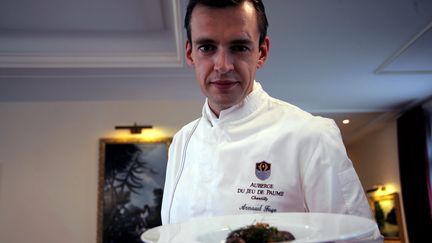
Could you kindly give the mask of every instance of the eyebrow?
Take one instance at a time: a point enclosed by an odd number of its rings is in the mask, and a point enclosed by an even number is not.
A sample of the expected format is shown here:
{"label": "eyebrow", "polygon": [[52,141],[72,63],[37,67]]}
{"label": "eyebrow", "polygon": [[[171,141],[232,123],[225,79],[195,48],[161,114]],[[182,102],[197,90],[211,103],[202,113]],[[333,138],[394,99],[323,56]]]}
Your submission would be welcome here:
{"label": "eyebrow", "polygon": [[[249,39],[241,38],[239,39],[235,39],[229,42],[232,45],[253,45],[253,42]],[[217,42],[212,39],[208,38],[202,38],[194,41],[195,46],[196,45],[207,44],[214,44]]]}
{"label": "eyebrow", "polygon": [[236,40],[230,41],[230,44],[239,45],[253,45],[253,42],[249,39],[234,39]]}
{"label": "eyebrow", "polygon": [[193,42],[195,45],[206,44],[212,44],[216,43],[215,41],[209,38],[201,38],[199,39],[198,39]]}

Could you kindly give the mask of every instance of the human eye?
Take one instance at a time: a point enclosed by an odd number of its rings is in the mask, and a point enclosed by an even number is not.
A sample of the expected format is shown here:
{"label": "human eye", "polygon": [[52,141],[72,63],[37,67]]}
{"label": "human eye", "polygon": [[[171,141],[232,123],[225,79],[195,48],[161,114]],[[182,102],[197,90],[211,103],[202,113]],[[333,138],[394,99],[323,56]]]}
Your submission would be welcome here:
{"label": "human eye", "polygon": [[203,53],[209,53],[215,50],[217,48],[213,45],[209,44],[203,44],[199,46],[198,45],[198,50]]}
{"label": "human eye", "polygon": [[251,49],[248,46],[244,45],[235,45],[231,47],[231,50],[234,52],[243,53],[248,51]]}

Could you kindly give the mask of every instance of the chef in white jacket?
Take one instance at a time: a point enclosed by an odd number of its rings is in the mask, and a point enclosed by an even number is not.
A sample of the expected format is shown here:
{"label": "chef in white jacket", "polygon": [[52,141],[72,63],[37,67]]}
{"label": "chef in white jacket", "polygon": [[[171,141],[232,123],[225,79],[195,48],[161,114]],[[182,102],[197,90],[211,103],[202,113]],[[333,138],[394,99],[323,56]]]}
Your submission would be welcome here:
{"label": "chef in white jacket", "polygon": [[195,217],[253,213],[296,212],[323,212],[355,215],[371,218],[370,208],[357,175],[346,153],[338,128],[332,120],[314,116],[290,104],[270,97],[255,79],[256,71],[264,65],[269,52],[270,40],[266,33],[268,26],[263,4],[260,0],[233,1],[229,0],[191,0],[188,6],[185,21],[188,38],[186,45],[186,61],[194,69],[199,86],[207,98],[202,110],[202,117],[186,125],[176,134],[170,147],[161,215],[163,224],[183,222]]}

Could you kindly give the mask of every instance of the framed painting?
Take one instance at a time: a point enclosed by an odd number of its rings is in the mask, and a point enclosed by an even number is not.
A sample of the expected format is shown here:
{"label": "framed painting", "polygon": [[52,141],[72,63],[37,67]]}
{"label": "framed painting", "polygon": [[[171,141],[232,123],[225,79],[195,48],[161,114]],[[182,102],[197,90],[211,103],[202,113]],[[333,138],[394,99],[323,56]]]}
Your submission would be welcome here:
{"label": "framed painting", "polygon": [[393,193],[388,195],[376,196],[372,196],[368,198],[372,211],[374,217],[376,221],[379,228],[380,232],[384,237],[384,242],[404,242],[404,236],[403,223],[400,206],[399,197],[399,193]]}
{"label": "framed painting", "polygon": [[148,229],[161,225],[161,217],[160,213],[168,154],[168,150],[171,140],[170,138],[148,141],[140,139],[101,139],[99,143],[100,147],[99,162],[98,205],[98,212],[97,243],[117,243],[121,242],[136,243],[141,242],[140,235]]}

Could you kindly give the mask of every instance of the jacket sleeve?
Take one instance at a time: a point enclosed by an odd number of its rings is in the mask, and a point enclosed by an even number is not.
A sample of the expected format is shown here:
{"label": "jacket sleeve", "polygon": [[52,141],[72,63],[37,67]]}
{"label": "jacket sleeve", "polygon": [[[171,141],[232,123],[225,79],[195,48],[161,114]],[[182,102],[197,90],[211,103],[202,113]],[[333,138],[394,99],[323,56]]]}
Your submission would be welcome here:
{"label": "jacket sleeve", "polygon": [[368,218],[372,218],[371,211],[362,186],[355,170],[350,160],[347,155],[339,130],[333,120],[320,118],[315,118],[323,122],[315,122],[307,129],[310,129],[309,156],[304,162],[302,184],[307,210],[311,212],[323,212],[347,214],[360,216]]}
{"label": "jacket sleeve", "polygon": [[[306,124],[302,138],[302,145],[303,149],[301,159],[303,160],[301,172],[302,179],[301,181],[305,207],[308,212],[315,212],[334,213],[354,215],[372,219],[371,211],[364,191],[357,174],[350,160],[347,155],[339,130],[333,120],[316,117],[311,119],[311,123]],[[383,238],[377,226],[376,226],[373,234],[361,240],[365,242],[378,243],[383,242]]]}

